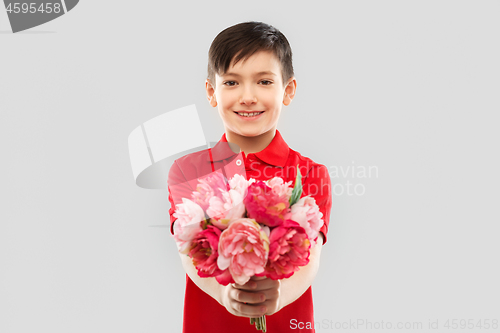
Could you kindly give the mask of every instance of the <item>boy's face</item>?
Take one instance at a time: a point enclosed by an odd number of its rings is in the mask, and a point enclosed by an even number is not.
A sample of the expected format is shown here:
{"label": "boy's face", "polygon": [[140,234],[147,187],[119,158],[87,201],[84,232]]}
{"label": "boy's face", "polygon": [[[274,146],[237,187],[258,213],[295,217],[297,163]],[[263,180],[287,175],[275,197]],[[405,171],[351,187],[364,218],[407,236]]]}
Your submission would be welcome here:
{"label": "boy's face", "polygon": [[[232,64],[223,76],[215,75],[215,86],[208,79],[206,83],[207,96],[212,107],[217,106],[227,132],[247,137],[257,136],[276,129],[281,110],[283,104],[288,105],[294,97],[296,85],[296,78],[291,78],[284,87],[282,79],[280,62],[272,52],[259,51],[244,61],[240,60],[236,65]],[[264,112],[256,117],[241,116],[237,112]]]}

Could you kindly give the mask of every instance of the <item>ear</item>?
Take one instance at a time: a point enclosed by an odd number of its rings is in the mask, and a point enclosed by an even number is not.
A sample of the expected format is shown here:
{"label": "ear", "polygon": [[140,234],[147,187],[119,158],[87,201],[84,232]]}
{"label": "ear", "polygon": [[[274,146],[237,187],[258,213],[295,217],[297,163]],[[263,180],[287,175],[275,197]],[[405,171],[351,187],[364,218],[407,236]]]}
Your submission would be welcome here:
{"label": "ear", "polygon": [[209,79],[207,79],[206,82],[206,88],[207,98],[209,102],[209,103],[212,107],[216,107],[217,105],[215,93],[215,89],[211,83]]}
{"label": "ear", "polygon": [[283,104],[286,106],[288,106],[294,98],[296,90],[297,82],[294,76],[293,78],[290,78],[285,88],[285,90],[283,98]]}

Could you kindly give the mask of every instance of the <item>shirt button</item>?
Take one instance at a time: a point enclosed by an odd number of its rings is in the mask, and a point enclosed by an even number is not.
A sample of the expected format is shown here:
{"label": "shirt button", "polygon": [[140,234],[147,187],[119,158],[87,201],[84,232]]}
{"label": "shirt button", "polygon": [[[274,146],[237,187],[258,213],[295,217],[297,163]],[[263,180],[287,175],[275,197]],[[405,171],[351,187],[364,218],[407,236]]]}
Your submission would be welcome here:
{"label": "shirt button", "polygon": [[242,162],[241,161],[239,158],[236,162],[236,165],[239,166],[240,166]]}

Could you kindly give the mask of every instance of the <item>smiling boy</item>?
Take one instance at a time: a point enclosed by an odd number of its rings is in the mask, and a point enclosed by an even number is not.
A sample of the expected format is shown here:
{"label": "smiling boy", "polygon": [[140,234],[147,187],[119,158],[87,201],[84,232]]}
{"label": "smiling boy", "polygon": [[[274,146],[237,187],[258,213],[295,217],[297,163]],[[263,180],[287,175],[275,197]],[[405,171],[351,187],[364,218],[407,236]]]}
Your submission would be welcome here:
{"label": "smiling boy", "polygon": [[[302,196],[311,195],[316,201],[323,216],[323,224],[315,246],[311,249],[309,263],[288,279],[274,280],[265,277],[253,278],[244,285],[230,284],[223,286],[213,278],[200,278],[189,257],[181,254],[182,264],[187,274],[184,313],[183,333],[213,332],[256,332],[255,327],[250,325],[248,319],[266,315],[268,332],[315,332],[311,328],[300,330],[292,322],[314,322],[311,285],[318,271],[321,249],[326,240],[332,202],[330,178],[326,167],[313,161],[288,147],[277,128],[282,105],[289,106],[295,95],[297,82],[293,72],[291,48],[286,38],[278,29],[261,22],[246,22],[224,29],[214,40],[209,51],[208,77],[205,84],[208,101],[212,107],[217,107],[226,131],[218,143],[234,143],[240,148],[247,177],[265,181],[275,176],[284,178],[284,182],[295,181],[297,164],[301,170],[303,189]],[[195,153],[176,160],[169,173],[169,190],[171,229],[173,234],[175,202],[170,191],[173,183],[181,181],[189,166],[196,165],[200,154]]]}
{"label": "smiling boy", "polygon": [[292,77],[285,82],[281,73],[281,64],[272,51],[259,50],[248,58],[238,62],[220,77],[217,73],[210,74],[211,78],[207,79],[206,84],[207,96],[212,107],[217,107],[224,124],[227,140],[236,144],[247,154],[261,151],[271,142],[275,134],[282,104],[289,105],[294,96],[296,87],[296,79]]}

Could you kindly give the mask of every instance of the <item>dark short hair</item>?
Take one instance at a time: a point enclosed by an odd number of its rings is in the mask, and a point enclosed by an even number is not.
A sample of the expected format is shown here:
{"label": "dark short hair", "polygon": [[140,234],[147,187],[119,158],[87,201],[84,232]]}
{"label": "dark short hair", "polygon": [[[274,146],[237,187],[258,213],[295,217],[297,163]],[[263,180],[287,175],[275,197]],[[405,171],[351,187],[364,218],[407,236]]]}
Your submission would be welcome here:
{"label": "dark short hair", "polygon": [[215,74],[222,75],[226,73],[233,61],[233,65],[237,63],[241,60],[245,60],[258,51],[271,51],[277,58],[281,65],[283,85],[294,75],[292,61],[292,51],[287,39],[278,29],[270,25],[260,22],[251,21],[237,24],[227,28],[219,33],[213,41],[209,50],[208,69],[208,78],[215,87]]}

